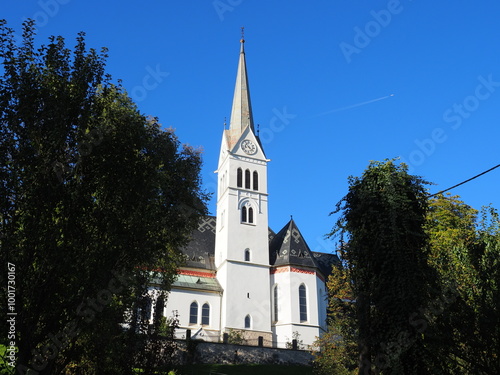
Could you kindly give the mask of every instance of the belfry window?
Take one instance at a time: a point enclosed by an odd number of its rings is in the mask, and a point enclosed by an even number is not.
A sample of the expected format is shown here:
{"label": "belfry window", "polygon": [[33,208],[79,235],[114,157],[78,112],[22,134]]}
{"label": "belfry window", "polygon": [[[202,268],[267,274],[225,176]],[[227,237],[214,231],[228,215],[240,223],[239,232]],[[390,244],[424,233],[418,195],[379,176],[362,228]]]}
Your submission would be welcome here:
{"label": "belfry window", "polygon": [[253,190],[258,190],[258,173],[259,172],[255,171],[253,173]]}
{"label": "belfry window", "polygon": [[250,251],[249,249],[245,249],[244,257],[245,261],[250,261]]}
{"label": "belfry window", "polygon": [[243,185],[242,181],[243,179],[243,175],[242,170],[243,169],[239,168],[237,170],[237,187],[242,187]]}
{"label": "belfry window", "polygon": [[254,224],[254,210],[248,202],[241,207],[241,223],[252,224]]}
{"label": "belfry window", "polygon": [[251,183],[250,179],[251,175],[249,170],[247,170],[249,169],[245,170],[245,187],[246,189],[250,189]]}
{"label": "belfry window", "polygon": [[242,211],[241,216],[241,221],[244,223],[248,222],[247,221],[247,207],[245,206],[243,206],[241,210]]}

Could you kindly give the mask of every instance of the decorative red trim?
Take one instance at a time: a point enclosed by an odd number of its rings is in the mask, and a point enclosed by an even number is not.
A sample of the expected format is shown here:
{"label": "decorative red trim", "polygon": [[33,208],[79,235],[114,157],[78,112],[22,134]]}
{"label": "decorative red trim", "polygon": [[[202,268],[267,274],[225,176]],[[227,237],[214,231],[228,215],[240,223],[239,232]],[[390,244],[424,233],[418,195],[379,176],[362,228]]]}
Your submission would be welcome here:
{"label": "decorative red trim", "polygon": [[271,274],[283,273],[290,272],[294,272],[298,273],[315,275],[321,280],[325,283],[325,280],[323,276],[319,273],[315,271],[311,270],[294,267],[288,266],[283,266],[285,267],[271,268],[270,273]]}
{"label": "decorative red trim", "polygon": [[200,277],[215,278],[215,273],[196,271],[180,269],[179,271],[178,269],[178,274],[190,276]]}
{"label": "decorative red trim", "polygon": [[278,268],[271,268],[270,273],[271,274],[281,273],[290,272],[290,267],[280,267]]}
{"label": "decorative red trim", "polygon": [[314,275],[317,273],[314,271],[308,270],[294,267],[290,267],[290,271],[293,272],[306,274],[310,274]]}

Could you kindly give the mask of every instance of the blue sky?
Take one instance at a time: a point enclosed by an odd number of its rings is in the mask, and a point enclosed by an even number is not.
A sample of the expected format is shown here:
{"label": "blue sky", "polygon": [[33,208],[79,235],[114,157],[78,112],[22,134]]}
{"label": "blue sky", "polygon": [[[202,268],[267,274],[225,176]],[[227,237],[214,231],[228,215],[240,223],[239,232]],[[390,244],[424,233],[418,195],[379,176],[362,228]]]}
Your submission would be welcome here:
{"label": "blue sky", "polygon": [[[500,22],[500,2],[492,0],[431,1],[427,0],[354,1],[342,0],[257,0],[140,1],[23,0],[9,3],[0,14],[17,31],[25,17],[33,17],[39,22],[39,42],[46,42],[49,35],[63,35],[73,47],[76,34],[85,30],[87,46],[98,49],[103,46],[110,48],[107,70],[115,80],[120,79],[143,113],[158,116],[164,127],[174,127],[181,141],[204,148],[204,185],[208,191],[215,191],[215,174],[224,118],[229,118],[237,66],[241,25],[245,27],[245,46],[255,124],[260,124],[262,140],[269,159],[270,226],[276,231],[282,228],[292,214],[312,250],[331,252],[335,244],[322,238],[333,226],[336,218],[327,216],[347,191],[348,175],[360,176],[371,160],[400,157],[410,165],[410,171],[436,184],[430,187],[431,192],[442,190],[499,164],[500,114]],[[500,209],[499,189],[500,168],[453,190],[476,209],[491,203]],[[215,199],[210,202],[210,212],[215,213]]]}

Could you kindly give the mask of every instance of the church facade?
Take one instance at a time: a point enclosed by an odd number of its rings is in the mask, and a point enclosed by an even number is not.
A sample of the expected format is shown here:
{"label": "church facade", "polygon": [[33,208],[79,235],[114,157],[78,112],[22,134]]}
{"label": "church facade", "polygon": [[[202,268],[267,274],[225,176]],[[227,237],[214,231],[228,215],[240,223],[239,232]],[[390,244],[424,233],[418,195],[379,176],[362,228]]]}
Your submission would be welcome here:
{"label": "church facade", "polygon": [[178,337],[186,337],[189,329],[192,338],[210,341],[221,341],[224,333],[236,333],[248,343],[257,345],[258,340],[266,346],[283,348],[295,338],[305,346],[310,345],[326,330],[327,295],[325,281],[334,263],[338,262],[336,255],[311,251],[293,219],[276,233],[268,227],[267,165],[269,161],[254,127],[245,57],[244,42],[242,38],[229,128],[223,131],[217,171],[218,177],[217,208],[216,216],[207,216],[202,219],[189,244],[183,251],[186,258],[185,266],[180,268],[163,311],[165,316],[171,316],[173,310],[178,312],[179,324]]}

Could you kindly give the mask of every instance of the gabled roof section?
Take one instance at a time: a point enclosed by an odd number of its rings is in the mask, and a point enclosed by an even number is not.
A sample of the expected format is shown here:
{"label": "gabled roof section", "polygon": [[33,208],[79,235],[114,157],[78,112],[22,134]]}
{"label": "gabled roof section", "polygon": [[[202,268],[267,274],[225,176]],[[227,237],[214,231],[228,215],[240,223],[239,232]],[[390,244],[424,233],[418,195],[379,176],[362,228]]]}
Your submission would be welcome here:
{"label": "gabled roof section", "polygon": [[270,263],[272,266],[291,265],[320,268],[313,254],[299,230],[293,219],[291,219],[276,235],[271,241],[270,246]]}
{"label": "gabled roof section", "polygon": [[[234,140],[233,147],[230,151],[234,154],[237,154],[241,156],[246,156],[259,159],[266,159],[265,153],[259,140],[251,130],[248,126],[241,135],[239,139]],[[246,152],[242,149],[242,143],[250,141],[254,147],[254,151]]]}

